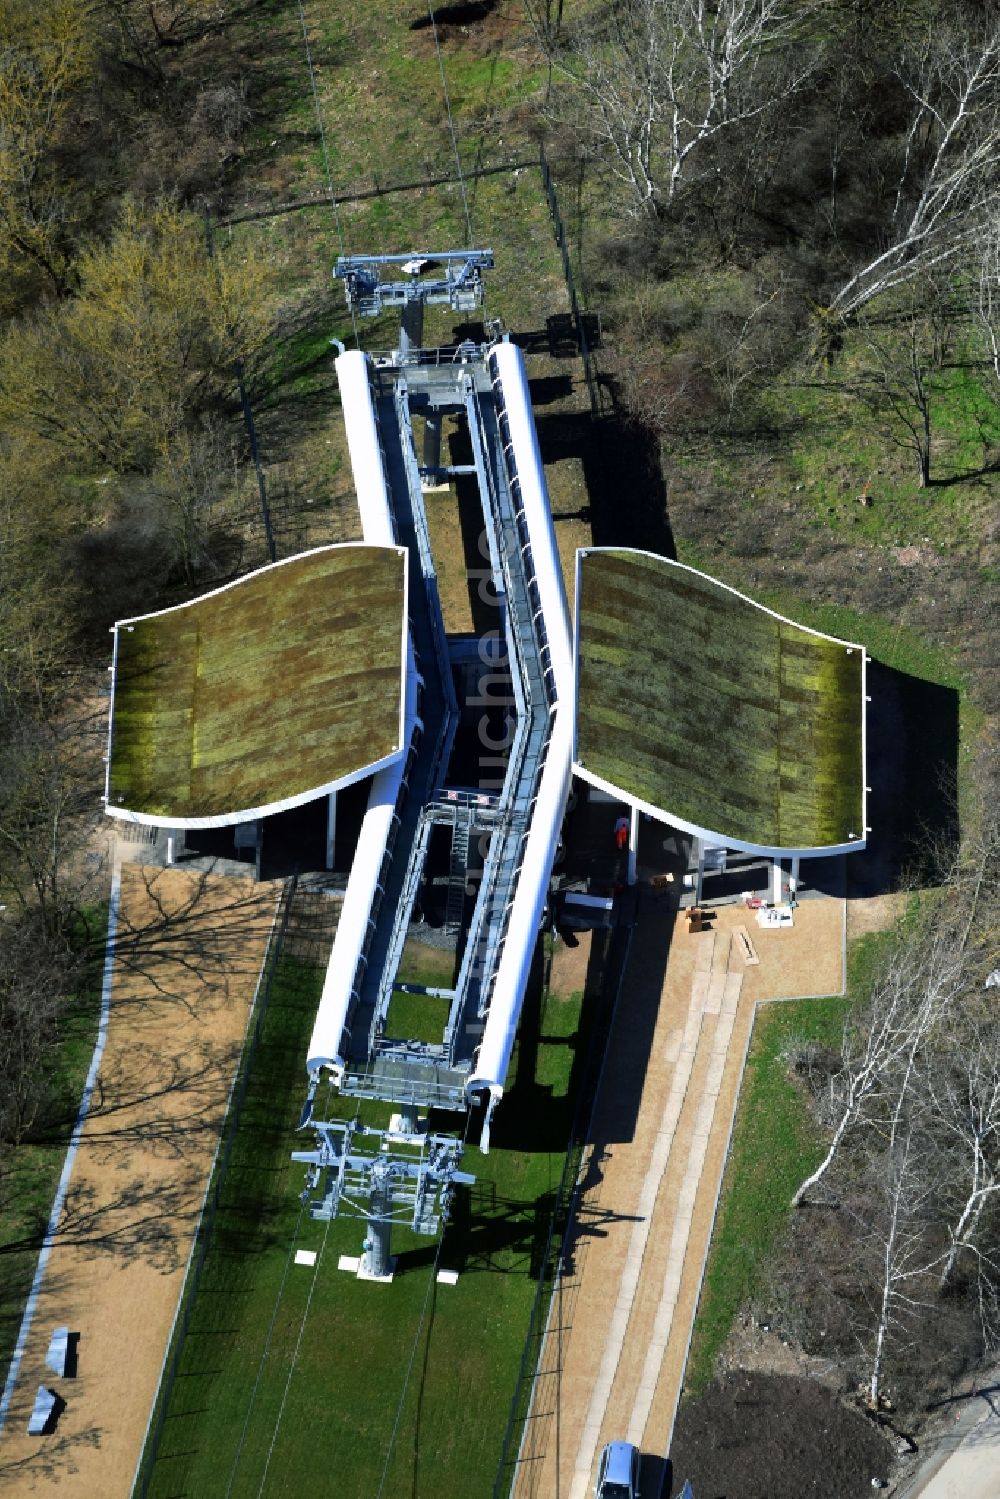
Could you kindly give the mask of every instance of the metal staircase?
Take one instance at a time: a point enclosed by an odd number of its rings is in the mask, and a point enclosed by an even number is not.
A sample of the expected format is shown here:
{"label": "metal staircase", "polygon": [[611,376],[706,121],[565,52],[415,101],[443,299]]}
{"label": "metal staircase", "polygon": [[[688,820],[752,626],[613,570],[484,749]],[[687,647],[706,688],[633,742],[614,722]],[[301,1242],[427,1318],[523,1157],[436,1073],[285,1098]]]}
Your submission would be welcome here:
{"label": "metal staircase", "polygon": [[466,895],[470,841],[472,833],[472,817],[469,809],[463,808],[458,811],[452,832],[450,864],[444,925],[448,934],[458,936],[461,930]]}

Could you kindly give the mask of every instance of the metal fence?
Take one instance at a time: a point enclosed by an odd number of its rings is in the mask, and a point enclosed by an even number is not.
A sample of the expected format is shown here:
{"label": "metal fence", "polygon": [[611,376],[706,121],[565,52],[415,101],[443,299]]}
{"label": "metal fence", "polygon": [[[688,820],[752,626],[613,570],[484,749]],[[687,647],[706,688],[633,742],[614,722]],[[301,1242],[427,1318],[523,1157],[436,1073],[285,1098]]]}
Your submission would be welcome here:
{"label": "metal fence", "polygon": [[254,998],[251,1026],[231,1095],[210,1182],[198,1227],[155,1399],[148,1424],[143,1450],[133,1482],[132,1499],[143,1499],[148,1494],[174,1386],[178,1375],[191,1318],[207,1256],[232,1154],[254,1060],[268,1008],[275,970],[282,950],[298,880],[297,875],[285,881]]}
{"label": "metal fence", "polygon": [[492,1499],[505,1499],[515,1491],[537,1378],[557,1371],[540,1369],[540,1361],[550,1329],[549,1316],[553,1295],[565,1267],[584,1142],[600,1080],[602,1063],[621,990],[631,939],[631,927],[621,927],[612,937],[605,972],[605,1003],[590,1038],[564,1164],[556,1192],[549,1229],[539,1266],[537,1287],[492,1492]]}

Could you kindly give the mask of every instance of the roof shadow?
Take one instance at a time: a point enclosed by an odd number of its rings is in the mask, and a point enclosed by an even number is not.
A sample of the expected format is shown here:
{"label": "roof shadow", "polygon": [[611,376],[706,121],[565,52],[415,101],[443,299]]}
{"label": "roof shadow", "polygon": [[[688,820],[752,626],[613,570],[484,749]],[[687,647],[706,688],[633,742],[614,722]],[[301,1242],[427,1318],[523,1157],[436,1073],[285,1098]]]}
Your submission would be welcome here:
{"label": "roof shadow", "polygon": [[640,547],[676,561],[676,549],[668,512],[667,493],[662,471],[658,439],[652,431],[635,422],[625,422],[615,414],[596,419],[585,413],[549,413],[535,410],[536,427],[543,461],[548,464],[570,457],[579,458],[583,466],[594,546]]}
{"label": "roof shadow", "polygon": [[912,676],[872,659],[867,671],[867,766],[869,835],[865,851],[850,857],[848,872],[850,895],[869,896],[893,889],[911,879],[933,877],[957,850],[959,835],[958,800],[959,695],[955,689]]}

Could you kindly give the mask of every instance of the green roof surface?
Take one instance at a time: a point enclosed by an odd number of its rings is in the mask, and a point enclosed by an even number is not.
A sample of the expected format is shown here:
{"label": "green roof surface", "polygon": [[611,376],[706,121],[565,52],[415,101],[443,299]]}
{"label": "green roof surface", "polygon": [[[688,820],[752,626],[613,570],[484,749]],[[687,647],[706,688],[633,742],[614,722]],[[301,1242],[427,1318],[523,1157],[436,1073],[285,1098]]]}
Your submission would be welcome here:
{"label": "green roof surface", "polygon": [[847,843],[863,834],[863,651],[789,623],[702,574],[665,559],[631,551],[593,550],[579,555],[578,611],[577,761],[583,769],[671,817],[729,839],[770,848],[806,849]]}
{"label": "green roof surface", "polygon": [[149,816],[184,819],[225,818],[239,812],[290,801],[357,776],[399,751],[405,654],[406,554],[399,548],[346,545],[324,548],[256,572],[235,584],[168,611],[119,624],[112,716],[109,806]]}

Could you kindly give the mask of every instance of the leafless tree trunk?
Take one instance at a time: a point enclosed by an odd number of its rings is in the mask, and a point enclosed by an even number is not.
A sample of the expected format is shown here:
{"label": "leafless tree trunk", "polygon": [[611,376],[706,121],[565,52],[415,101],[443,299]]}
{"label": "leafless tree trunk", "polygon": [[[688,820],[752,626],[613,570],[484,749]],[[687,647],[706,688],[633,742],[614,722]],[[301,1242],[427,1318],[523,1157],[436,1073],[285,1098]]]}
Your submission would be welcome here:
{"label": "leafless tree trunk", "polygon": [[[790,46],[802,34],[802,8],[776,0],[618,0],[594,21],[587,20],[571,31],[548,26],[537,3],[528,9],[561,87],[552,98],[552,110],[586,138],[624,188],[626,212],[636,217],[653,215],[673,199],[704,146],[724,130],[753,119],[798,89],[811,70],[812,59],[801,45],[794,54]],[[765,61],[780,52],[783,66],[765,75]]]}
{"label": "leafless tree trunk", "polygon": [[956,1074],[941,1080],[931,1077],[930,1084],[936,1119],[957,1150],[957,1158],[949,1151],[947,1161],[954,1162],[955,1186],[962,1185],[948,1230],[951,1243],[939,1278],[942,1290],[950,1282],[963,1248],[974,1248],[982,1213],[1000,1187],[1000,1040],[995,1029],[985,1033],[977,1027],[975,1036],[965,1035],[969,1051],[956,1057]]}
{"label": "leafless tree trunk", "polygon": [[902,60],[896,74],[912,102],[896,186],[887,246],[849,277],[832,300],[829,310],[842,320],[852,319],[870,300],[939,266],[952,265],[976,243],[989,216],[995,211],[997,170],[1000,165],[1000,30],[958,34],[929,23],[920,55]]}
{"label": "leafless tree trunk", "polygon": [[881,1271],[877,1297],[877,1316],[868,1387],[868,1398],[873,1409],[878,1407],[886,1355],[894,1327],[901,1316],[919,1309],[921,1304],[920,1283],[925,1282],[935,1266],[935,1255],[928,1245],[927,1220],[933,1190],[923,1169],[919,1151],[911,1128],[903,1127],[895,1133],[885,1159],[887,1172],[885,1195],[887,1211],[882,1230],[879,1256]]}
{"label": "leafless tree trunk", "polygon": [[866,323],[862,340],[873,366],[857,392],[877,415],[887,417],[886,432],[895,444],[913,455],[916,461],[919,486],[926,489],[931,483],[932,428],[931,355],[923,344],[921,320],[915,309],[910,312],[905,328],[890,327],[877,331]]}
{"label": "leafless tree trunk", "polygon": [[831,1082],[831,1112],[836,1121],[828,1151],[816,1169],[801,1184],[792,1198],[792,1206],[800,1206],[829,1170],[847,1134],[878,1101],[892,1109],[891,1118],[898,1120],[921,1051],[934,1027],[941,1022],[957,994],[957,967],[948,933],[925,942],[901,942],[895,950],[866,1010],[850,1018],[845,1032],[843,1066]]}
{"label": "leafless tree trunk", "polygon": [[978,1237],[985,1211],[994,1204],[1000,1185],[1000,1020],[992,990],[984,987],[987,976],[995,968],[1000,944],[1000,842],[996,826],[989,821],[974,845],[972,863],[965,871],[968,909],[960,934],[965,983],[962,1003],[927,1076],[927,1091],[933,1131],[941,1141],[941,1201],[950,1247],[939,1278],[942,1290],[949,1284],[964,1250],[979,1257]]}
{"label": "leafless tree trunk", "polygon": [[987,227],[980,242],[978,272],[976,279],[973,313],[985,341],[987,356],[994,376],[1000,384],[1000,216],[996,216]]}

